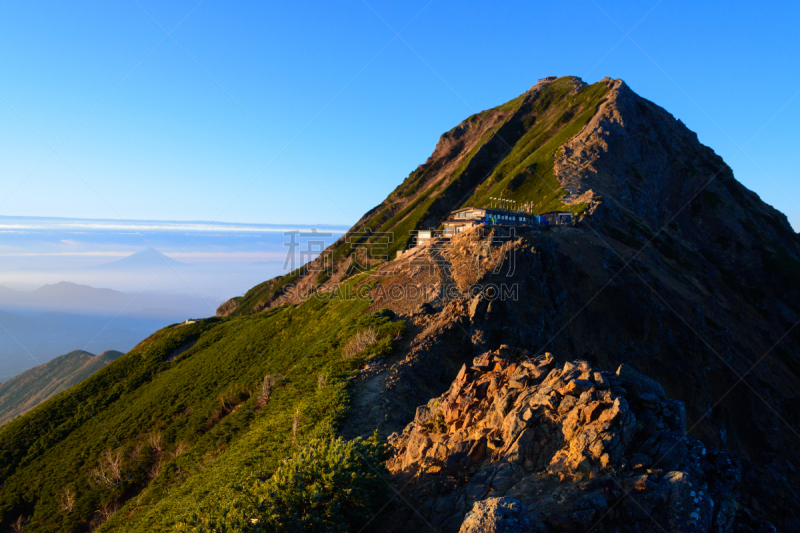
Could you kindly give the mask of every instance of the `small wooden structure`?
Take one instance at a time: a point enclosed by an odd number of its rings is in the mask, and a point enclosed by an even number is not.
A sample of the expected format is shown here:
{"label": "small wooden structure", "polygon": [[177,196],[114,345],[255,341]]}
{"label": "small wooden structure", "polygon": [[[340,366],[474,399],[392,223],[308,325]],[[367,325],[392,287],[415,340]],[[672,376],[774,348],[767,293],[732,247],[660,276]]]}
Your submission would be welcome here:
{"label": "small wooden structure", "polygon": [[433,239],[433,231],[429,230],[422,230],[417,232],[416,239],[416,244],[419,245],[429,242]]}
{"label": "small wooden structure", "polygon": [[450,212],[449,219],[443,222],[444,231],[445,235],[450,235],[464,231],[467,229],[486,223],[487,213],[487,209],[483,208],[467,207]]}

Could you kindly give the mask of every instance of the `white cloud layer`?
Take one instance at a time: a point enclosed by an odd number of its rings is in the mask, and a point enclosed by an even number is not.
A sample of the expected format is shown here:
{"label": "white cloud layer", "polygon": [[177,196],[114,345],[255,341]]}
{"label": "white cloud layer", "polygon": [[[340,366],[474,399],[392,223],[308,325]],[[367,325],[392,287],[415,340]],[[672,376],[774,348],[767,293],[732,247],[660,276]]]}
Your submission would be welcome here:
{"label": "white cloud layer", "polygon": [[243,224],[195,221],[137,221],[41,218],[9,217],[0,217],[0,233],[39,232],[45,231],[74,232],[89,231],[112,232],[172,232],[230,234],[242,233],[247,234],[268,232],[273,233],[280,233],[299,230],[306,231],[316,228],[319,233],[344,234],[348,228],[341,226]]}

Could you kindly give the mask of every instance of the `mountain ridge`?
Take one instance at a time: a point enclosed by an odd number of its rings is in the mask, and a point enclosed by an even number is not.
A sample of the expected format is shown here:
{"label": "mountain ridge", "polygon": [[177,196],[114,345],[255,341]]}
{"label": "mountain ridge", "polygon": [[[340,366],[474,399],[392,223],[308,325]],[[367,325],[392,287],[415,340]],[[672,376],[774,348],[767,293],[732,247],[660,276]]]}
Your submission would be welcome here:
{"label": "mountain ridge", "polygon": [[6,309],[11,311],[72,312],[92,314],[147,314],[148,309],[164,308],[162,315],[169,316],[197,312],[198,305],[195,298],[181,295],[170,295],[155,293],[128,293],[107,288],[97,287],[65,281],[43,285],[33,290],[23,291],[13,289],[0,285],[0,309]]}
{"label": "mountain ridge", "polygon": [[122,356],[122,352],[107,350],[97,355],[82,350],[75,350],[24,372],[0,384],[0,425],[21,415],[64,390],[82,381],[104,366]]}
{"label": "mountain ridge", "polygon": [[[794,259],[800,256],[797,236],[784,216],[735,180],[732,171],[712,149],[699,143],[696,134],[668,112],[634,93],[623,81],[607,78],[588,86],[578,78],[569,76],[535,84],[530,90],[503,105],[473,115],[441,136],[431,157],[407,177],[383,202],[366,213],[351,229],[307,269],[317,273],[327,269],[326,282],[346,279],[351,273],[346,266],[358,246],[376,246],[390,232],[393,240],[381,248],[381,255],[390,257],[410,244],[410,232],[438,227],[451,210],[470,205],[488,205],[492,196],[533,204],[533,213],[558,209],[573,210],[579,219],[591,214],[596,224],[612,227],[611,231],[630,242],[647,243],[686,209],[715,212],[721,201],[756,211],[761,220],[755,221],[740,209],[725,225],[739,226],[733,234],[743,235],[742,225],[778,230],[769,236],[770,241],[785,239],[792,243]],[[245,296],[233,298],[219,307],[218,316],[254,313],[277,303],[284,285],[296,282],[310,289],[322,276],[301,276],[300,269],[254,287]],[[433,203],[444,204],[442,191],[457,185],[467,172],[471,194],[460,196],[444,208],[434,208]],[[707,245],[709,239],[695,230],[692,235],[694,248]],[[718,241],[725,241],[729,227],[710,236]],[[538,121],[546,127],[542,133],[533,128]],[[728,256],[741,269],[744,262]],[[703,231],[718,229],[707,223]],[[683,149],[692,157],[679,155]]]}
{"label": "mountain ridge", "polygon": [[[793,465],[800,447],[782,424],[800,424],[800,334],[793,328],[800,320],[800,239],[776,212],[738,183],[725,163],[672,116],[611,78],[588,86],[573,76],[539,83],[512,101],[472,116],[442,136],[432,156],[309,267],[266,281],[220,307],[218,316],[162,329],[85,381],[0,428],[0,472],[6,484],[0,495],[0,525],[28,516],[30,531],[81,530],[145,532],[185,526],[210,512],[211,521],[228,519],[230,509],[244,509],[226,487],[258,491],[275,475],[293,488],[297,479],[279,465],[317,465],[310,450],[316,441],[377,435],[407,451],[428,453],[443,464],[424,465],[409,455],[402,467],[421,465],[416,485],[394,476],[389,482],[421,503],[408,521],[390,521],[402,503],[376,502],[371,527],[377,531],[386,520],[399,531],[419,531],[428,516],[449,524],[451,532],[467,526],[463,505],[446,517],[448,495],[501,490],[492,483],[534,485],[546,475],[528,453],[476,488],[470,483],[480,471],[471,460],[500,440],[505,450],[524,427],[533,431],[540,448],[559,450],[567,433],[537,422],[544,413],[560,424],[589,428],[624,421],[609,439],[630,443],[606,461],[578,439],[561,476],[546,480],[553,494],[568,494],[570,506],[544,508],[537,531],[660,531],[645,509],[669,521],[678,510],[691,531],[791,530],[800,518],[796,489],[800,476]],[[395,259],[390,252],[406,248],[408,231],[436,227],[452,208],[499,195],[535,205],[535,210],[571,209],[576,225],[515,228],[513,237],[494,227],[478,228],[456,235],[446,246],[417,246]],[[444,421],[457,433],[485,415],[488,433],[439,447],[442,425],[421,415],[446,403],[459,414]],[[608,490],[619,509],[575,500],[564,490],[582,471],[578,491]],[[674,451],[690,462],[672,461],[686,476],[646,468],[644,454],[657,462]],[[692,514],[684,511],[700,489],[727,503]],[[260,531],[260,512],[249,507],[237,530]],[[324,491],[298,509],[286,508],[287,520],[302,520]],[[379,253],[357,269],[355,252],[374,245]],[[68,513],[58,506],[66,490],[74,490],[77,504]],[[514,404],[523,391],[536,393],[538,406]],[[720,462],[710,469],[703,461],[706,446]],[[620,388],[608,397],[601,383]],[[387,231],[397,238],[379,247]],[[506,298],[490,291],[506,285]],[[404,289],[403,297],[392,297],[392,287]],[[690,487],[690,478],[713,487]]]}

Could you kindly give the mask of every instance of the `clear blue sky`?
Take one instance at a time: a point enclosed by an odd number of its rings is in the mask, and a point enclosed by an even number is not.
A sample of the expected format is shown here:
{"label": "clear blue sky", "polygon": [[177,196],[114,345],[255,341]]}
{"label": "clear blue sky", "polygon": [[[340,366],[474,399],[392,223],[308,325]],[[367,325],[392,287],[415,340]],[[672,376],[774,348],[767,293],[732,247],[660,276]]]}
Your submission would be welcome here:
{"label": "clear blue sky", "polygon": [[636,92],[673,112],[731,165],[738,179],[800,226],[800,183],[795,155],[799,144],[800,92],[800,5],[794,2],[593,1],[473,2],[442,0],[318,2],[255,2],[122,0],[113,2],[3,2],[0,11],[0,215],[230,221],[234,222],[351,224],[377,203],[431,153],[439,136],[472,113],[510,100],[545,75],[576,75],[591,83],[607,76],[624,79]]}

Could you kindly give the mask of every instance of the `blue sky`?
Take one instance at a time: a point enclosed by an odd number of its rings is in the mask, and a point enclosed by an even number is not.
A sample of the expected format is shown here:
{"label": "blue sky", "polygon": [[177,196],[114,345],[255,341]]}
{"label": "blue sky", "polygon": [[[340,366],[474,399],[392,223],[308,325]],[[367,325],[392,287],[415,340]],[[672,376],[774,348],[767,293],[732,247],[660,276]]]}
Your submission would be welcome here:
{"label": "blue sky", "polygon": [[738,179],[788,216],[796,229],[800,226],[800,182],[794,155],[800,136],[799,4],[791,3],[654,1],[468,2],[447,1],[252,2],[127,0],[115,2],[5,2],[0,8],[0,216],[50,216],[115,219],[202,220],[275,224],[352,224],[430,155],[440,135],[474,112],[511,100],[545,75],[576,75],[591,83],[607,76],[624,79],[633,89],[680,118],[731,165]]}

